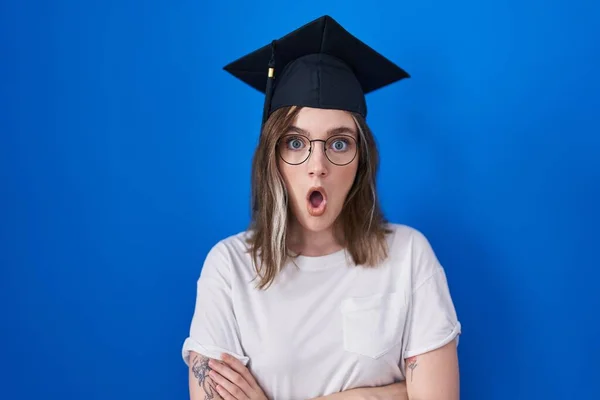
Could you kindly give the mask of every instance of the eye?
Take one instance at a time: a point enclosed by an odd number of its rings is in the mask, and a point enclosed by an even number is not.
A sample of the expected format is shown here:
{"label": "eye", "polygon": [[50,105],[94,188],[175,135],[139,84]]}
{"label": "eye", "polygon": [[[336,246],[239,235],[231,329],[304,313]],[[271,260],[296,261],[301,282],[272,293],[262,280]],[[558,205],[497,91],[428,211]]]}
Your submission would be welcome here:
{"label": "eye", "polygon": [[301,150],[305,145],[304,140],[302,140],[302,138],[291,136],[293,137],[290,137],[285,140],[286,146],[289,150]]}
{"label": "eye", "polygon": [[349,144],[347,139],[341,138],[337,138],[332,141],[331,146],[332,150],[336,151],[337,152],[341,152],[347,150]]}

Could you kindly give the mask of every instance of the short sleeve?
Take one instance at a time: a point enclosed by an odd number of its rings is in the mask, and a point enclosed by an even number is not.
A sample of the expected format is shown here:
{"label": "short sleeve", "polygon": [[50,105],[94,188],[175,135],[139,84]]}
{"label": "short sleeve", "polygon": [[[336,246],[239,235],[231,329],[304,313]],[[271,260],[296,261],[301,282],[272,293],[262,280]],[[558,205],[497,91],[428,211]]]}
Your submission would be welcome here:
{"label": "short sleeve", "polygon": [[239,331],[233,308],[231,279],[232,269],[231,261],[224,244],[219,243],[210,250],[204,262],[197,284],[195,307],[189,331],[189,336],[185,339],[182,350],[182,357],[188,367],[190,350],[210,358],[220,359],[222,353],[227,353],[237,358],[246,365],[249,361],[248,357],[244,356],[239,336]]}
{"label": "short sleeve", "polygon": [[411,309],[405,334],[407,338],[405,342],[403,358],[407,358],[434,350],[443,346],[456,339],[458,344],[458,337],[461,332],[461,325],[458,319],[451,295],[445,271],[439,262],[428,241],[421,233],[417,232],[414,237],[413,244],[413,257],[414,269],[412,294],[411,299]]}

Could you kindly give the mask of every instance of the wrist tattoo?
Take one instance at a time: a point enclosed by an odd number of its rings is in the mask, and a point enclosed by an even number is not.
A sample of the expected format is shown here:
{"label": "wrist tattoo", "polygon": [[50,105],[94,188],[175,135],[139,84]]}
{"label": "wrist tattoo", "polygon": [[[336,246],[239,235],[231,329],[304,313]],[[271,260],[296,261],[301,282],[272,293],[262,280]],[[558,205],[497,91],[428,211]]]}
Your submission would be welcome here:
{"label": "wrist tattoo", "polygon": [[192,371],[194,375],[198,382],[198,384],[204,391],[206,395],[205,400],[222,399],[220,395],[216,392],[216,385],[208,375],[211,370],[208,363],[209,359],[203,356],[196,356],[192,363]]}
{"label": "wrist tattoo", "polygon": [[412,383],[414,370],[418,365],[417,360],[417,357],[409,357],[411,358],[407,359],[407,366],[411,371],[411,381]]}

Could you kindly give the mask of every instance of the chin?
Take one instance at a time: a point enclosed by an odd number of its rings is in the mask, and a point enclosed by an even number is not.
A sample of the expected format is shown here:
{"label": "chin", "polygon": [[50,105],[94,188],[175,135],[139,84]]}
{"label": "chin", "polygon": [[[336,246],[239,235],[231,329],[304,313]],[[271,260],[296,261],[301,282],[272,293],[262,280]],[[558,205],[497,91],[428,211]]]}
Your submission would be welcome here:
{"label": "chin", "polygon": [[321,221],[305,220],[301,222],[302,227],[308,231],[313,232],[319,232],[324,231],[330,228],[332,224],[328,221]]}
{"label": "chin", "polygon": [[312,216],[304,212],[298,222],[306,230],[312,232],[319,232],[324,231],[330,229],[333,225],[336,219],[326,213],[318,217]]}

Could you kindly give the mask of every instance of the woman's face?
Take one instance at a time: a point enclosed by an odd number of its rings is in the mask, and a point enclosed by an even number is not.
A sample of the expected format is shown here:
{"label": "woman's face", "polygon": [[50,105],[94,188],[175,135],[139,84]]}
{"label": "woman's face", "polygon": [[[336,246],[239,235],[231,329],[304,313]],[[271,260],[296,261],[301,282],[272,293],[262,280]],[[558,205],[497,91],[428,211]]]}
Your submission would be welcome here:
{"label": "woman's face", "polygon": [[[299,224],[305,229],[311,231],[320,231],[330,228],[339,215],[354,181],[358,166],[357,128],[351,115],[345,111],[310,108],[302,108],[299,113],[295,122],[288,132],[284,132],[278,146],[278,165],[285,182],[289,197],[291,209]],[[312,151],[309,152],[310,144],[309,140],[323,140],[312,142]],[[302,162],[307,156],[307,160]]]}

